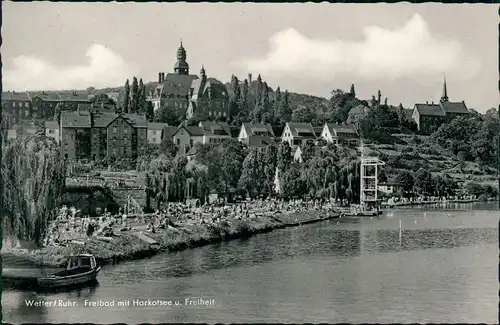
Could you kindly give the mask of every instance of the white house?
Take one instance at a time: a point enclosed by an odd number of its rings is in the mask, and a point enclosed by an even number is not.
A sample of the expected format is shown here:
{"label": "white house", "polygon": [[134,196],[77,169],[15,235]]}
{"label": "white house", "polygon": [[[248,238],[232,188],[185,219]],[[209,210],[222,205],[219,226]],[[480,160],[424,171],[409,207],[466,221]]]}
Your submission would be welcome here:
{"label": "white house", "polygon": [[202,129],[203,134],[203,138],[202,143],[205,144],[218,144],[223,142],[226,140],[231,139],[231,133],[229,125],[227,123],[219,122],[210,122],[206,121],[204,122],[200,122],[198,126]]}
{"label": "white house", "polygon": [[148,129],[147,134],[148,142],[149,144],[160,145],[162,140],[163,130],[165,127],[169,127],[167,123],[148,123]]}
{"label": "white house", "polygon": [[290,146],[300,146],[306,141],[311,140],[313,141],[317,139],[316,131],[314,127],[309,123],[291,123],[287,122],[282,134],[282,142],[288,142]]}
{"label": "white house", "polygon": [[60,134],[59,123],[56,121],[45,121],[45,134],[47,137],[51,137],[55,139],[56,143],[60,144]]}
{"label": "white house", "polygon": [[355,128],[352,124],[350,125],[341,125],[330,123],[325,123],[320,137],[330,143],[333,143],[337,145],[348,145],[359,146],[359,136]]}
{"label": "white house", "polygon": [[249,137],[254,136],[259,136],[263,137],[274,138],[275,136],[274,132],[270,124],[257,124],[243,123],[240,130],[238,137],[238,140],[242,142],[248,142],[246,141]]}
{"label": "white house", "polygon": [[183,155],[187,154],[191,148],[197,143],[203,143],[204,135],[203,129],[198,126],[186,126],[185,124],[181,124],[177,129],[172,135],[172,139],[174,144],[179,148],[179,153]]}
{"label": "white house", "polygon": [[392,194],[397,193],[397,192],[401,185],[399,183],[393,182],[382,182],[378,184],[378,189],[379,191],[389,195]]}

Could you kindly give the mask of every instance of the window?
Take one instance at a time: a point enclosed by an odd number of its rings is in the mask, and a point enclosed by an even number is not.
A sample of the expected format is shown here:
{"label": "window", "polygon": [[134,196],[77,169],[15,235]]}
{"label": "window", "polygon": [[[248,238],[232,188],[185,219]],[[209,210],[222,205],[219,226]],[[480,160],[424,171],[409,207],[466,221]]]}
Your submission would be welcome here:
{"label": "window", "polygon": [[126,129],[125,127],[123,131],[126,135],[128,130],[127,129],[127,128]]}
{"label": "window", "polygon": [[65,159],[68,159],[68,154],[64,154]]}
{"label": "window", "polygon": [[53,134],[54,132],[55,131],[51,129],[50,131],[49,129],[49,134]]}
{"label": "window", "polygon": [[29,103],[27,102],[25,102],[25,107],[28,108],[29,107]]}
{"label": "window", "polygon": [[227,112],[223,112],[223,115],[225,118],[227,114],[225,113]]}
{"label": "window", "polygon": [[190,146],[193,146],[193,139],[190,139]]}
{"label": "window", "polygon": [[115,133],[117,133],[117,129],[115,126],[113,129],[113,133],[117,134]]}
{"label": "window", "polygon": [[210,113],[207,115],[212,116],[212,111],[207,112]]}
{"label": "window", "polygon": [[177,145],[180,145],[180,139],[177,138],[176,141]]}

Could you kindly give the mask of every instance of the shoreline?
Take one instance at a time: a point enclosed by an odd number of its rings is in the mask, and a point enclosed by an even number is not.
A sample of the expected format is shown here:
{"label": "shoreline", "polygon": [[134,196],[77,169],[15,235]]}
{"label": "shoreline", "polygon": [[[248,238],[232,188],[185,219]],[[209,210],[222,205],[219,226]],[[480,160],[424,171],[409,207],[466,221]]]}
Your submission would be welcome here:
{"label": "shoreline", "polygon": [[[468,200],[458,200],[436,201],[428,201],[414,202],[416,201],[408,202],[384,203],[381,204],[384,208],[388,207],[390,208],[394,207],[407,206],[431,205],[436,204],[446,204],[453,203],[457,204],[464,203],[476,203],[481,201],[478,199],[470,199]],[[487,202],[494,202],[499,200],[487,200],[489,201],[484,201]]]}
{"label": "shoreline", "polygon": [[[219,224],[211,225],[194,225],[183,227],[162,229],[154,233],[142,231],[136,231],[121,233],[106,240],[94,237],[87,240],[84,245],[71,243],[67,246],[47,246],[33,253],[22,254],[18,251],[12,250],[3,251],[4,254],[11,254],[18,257],[23,257],[36,264],[38,268],[63,268],[68,256],[72,254],[85,253],[92,253],[100,265],[116,264],[120,262],[136,260],[147,258],[166,252],[176,252],[192,248],[197,248],[208,245],[238,239],[246,239],[253,236],[278,230],[326,221],[332,219],[339,218],[339,213],[321,217],[327,212],[319,210],[312,211],[292,212],[288,216],[284,214],[265,216],[248,220],[236,220],[227,227]],[[159,245],[152,245],[136,236],[137,233],[142,233]],[[289,218],[297,216],[294,221],[282,219]]]}

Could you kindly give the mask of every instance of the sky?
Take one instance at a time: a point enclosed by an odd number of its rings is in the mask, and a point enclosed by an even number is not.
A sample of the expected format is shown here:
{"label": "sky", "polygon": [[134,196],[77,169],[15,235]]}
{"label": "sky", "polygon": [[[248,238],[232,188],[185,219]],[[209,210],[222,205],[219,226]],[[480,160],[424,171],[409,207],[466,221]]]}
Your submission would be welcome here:
{"label": "sky", "polygon": [[379,91],[389,104],[411,107],[416,103],[438,101],[441,96],[443,80],[446,76],[450,101],[465,101],[468,107],[482,112],[499,105],[498,76],[498,6],[482,4],[413,4],[407,3],[387,4],[273,3],[263,4],[247,3],[134,3],[2,2],[2,84],[4,90],[49,90],[98,88],[122,86],[126,79],[136,76],[146,82],[158,80],[158,72],[172,72],[181,39],[186,50],[191,74],[198,74],[203,64],[208,76],[227,82],[233,74],[242,80],[252,73],[254,80],[258,74],[274,89],[278,86],[283,90],[326,97],[335,89],[349,90],[354,83],[358,99],[369,99]]}

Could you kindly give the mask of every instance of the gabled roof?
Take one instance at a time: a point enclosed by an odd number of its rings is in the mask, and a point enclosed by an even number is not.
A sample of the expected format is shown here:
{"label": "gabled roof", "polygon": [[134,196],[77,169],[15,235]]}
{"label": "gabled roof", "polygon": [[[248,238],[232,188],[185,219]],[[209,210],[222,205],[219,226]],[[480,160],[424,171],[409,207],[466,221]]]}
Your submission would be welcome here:
{"label": "gabled roof", "polygon": [[173,126],[167,126],[163,128],[162,137],[164,139],[168,138],[172,138],[173,134],[175,133],[178,128],[179,127]]}
{"label": "gabled roof", "polygon": [[323,128],[322,126],[315,126],[317,127],[313,127],[316,137],[320,137],[322,132]]}
{"label": "gabled roof", "polygon": [[[309,123],[287,123],[291,132],[293,137],[312,138],[316,138],[316,134],[314,129],[312,125]],[[299,137],[299,133],[303,133],[300,135]]]}
{"label": "gabled roof", "polygon": [[179,132],[179,130],[184,129],[188,132],[189,135],[194,136],[202,136],[204,135],[204,131],[201,127],[197,126],[187,126],[182,123],[176,130],[172,135],[173,136]]}
{"label": "gabled roof", "polygon": [[207,78],[204,84],[202,79],[193,80],[191,88],[193,89],[192,99],[196,99],[203,96],[204,93],[211,89],[211,94],[212,98],[216,98],[221,99],[228,98],[228,93],[226,87],[219,81],[213,78]]}
{"label": "gabled roof", "polygon": [[254,132],[268,132],[273,138],[275,135],[274,130],[270,124],[256,123],[258,124],[244,123],[242,125],[245,129],[247,133],[249,136],[254,135]]}
{"label": "gabled roof", "polygon": [[36,97],[38,97],[43,101],[62,101],[62,99],[59,93],[58,92],[50,91],[43,91],[33,92],[27,91],[28,94],[32,100]]}
{"label": "gabled roof", "polygon": [[266,147],[272,144],[276,143],[274,139],[264,136],[256,136],[252,135],[248,137],[248,147],[251,148],[257,148]]}
{"label": "gabled roof", "polygon": [[87,92],[75,91],[66,91],[62,92],[59,92],[62,101],[70,102],[74,101],[79,102],[90,102],[89,95]]}
{"label": "gabled roof", "polygon": [[141,114],[119,114],[126,119],[133,127],[138,128],[147,128],[148,126],[148,122],[145,115]]}
{"label": "gabled roof", "polygon": [[[219,123],[205,121],[204,122],[200,122],[199,126],[203,129],[204,135],[210,136],[214,135],[227,136],[231,136],[231,133],[230,128],[228,124],[223,122],[217,122]],[[216,134],[218,133],[225,133],[223,134]]]}
{"label": "gabled roof", "polygon": [[429,116],[445,116],[445,114],[439,105],[435,104],[415,104],[415,108],[419,113],[420,115]]}
{"label": "gabled roof", "polygon": [[332,136],[336,136],[339,133],[348,133],[353,135],[357,135],[357,132],[355,128],[352,124],[345,125],[341,125],[332,123],[328,123],[326,124],[327,126],[329,131]]}
{"label": "gabled roof", "polygon": [[177,96],[189,96],[193,81],[199,78],[195,75],[182,75],[178,74],[168,73],[165,77],[164,83],[158,85],[155,89],[160,89],[161,94]]}
{"label": "gabled roof", "polygon": [[148,123],[148,130],[163,130],[165,126],[166,128],[168,125],[168,123]]}
{"label": "gabled roof", "polygon": [[93,126],[96,127],[106,127],[116,119],[116,118],[120,115],[115,113],[101,112],[97,112],[93,114]]}
{"label": "gabled roof", "polygon": [[64,128],[68,127],[69,128],[90,128],[92,123],[91,122],[91,114],[87,111],[61,111],[61,126]]}
{"label": "gabled roof", "polygon": [[447,102],[442,102],[440,103],[442,110],[446,113],[451,113],[468,114],[469,112],[468,108],[467,107],[464,102],[451,102],[445,101]]}
{"label": "gabled roof", "polygon": [[59,127],[59,125],[57,121],[45,121],[45,128],[48,129],[58,129]]}
{"label": "gabled roof", "polygon": [[20,92],[9,91],[5,92],[2,92],[1,95],[1,101],[6,100],[25,101],[31,101],[31,100],[27,92]]}

